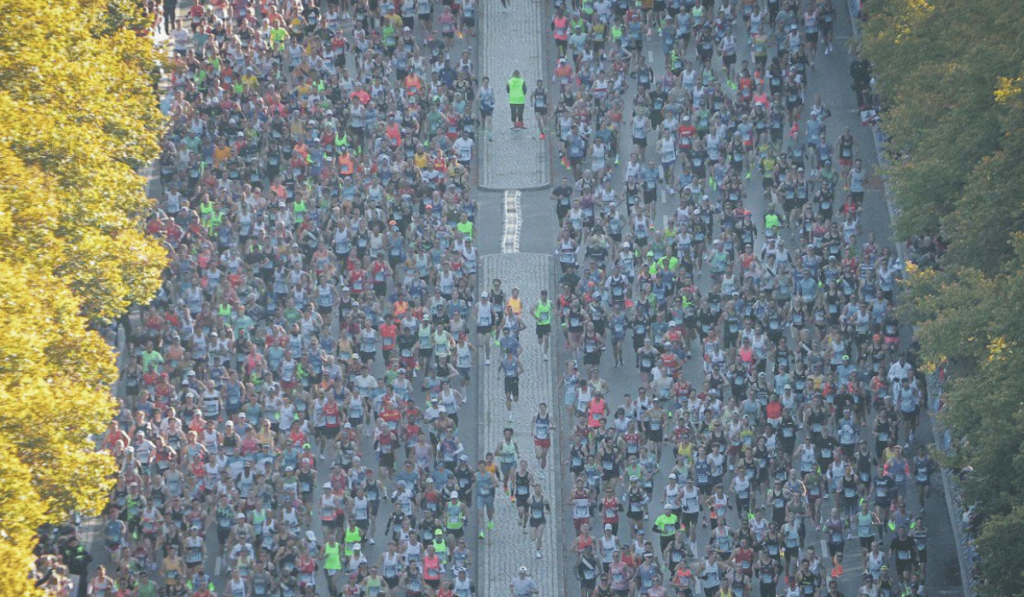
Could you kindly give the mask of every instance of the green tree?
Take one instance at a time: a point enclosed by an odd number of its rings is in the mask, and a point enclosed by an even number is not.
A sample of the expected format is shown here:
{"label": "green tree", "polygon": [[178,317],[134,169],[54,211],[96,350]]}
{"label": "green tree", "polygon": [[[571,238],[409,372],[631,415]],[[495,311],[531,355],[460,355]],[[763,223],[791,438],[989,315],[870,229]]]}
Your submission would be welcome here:
{"label": "green tree", "polygon": [[1024,300],[1024,50],[1024,0],[961,2],[953,0],[874,0],[863,40],[887,108],[883,121],[891,154],[898,156],[889,170],[890,189],[901,213],[894,225],[898,236],[940,235],[948,248],[934,269],[912,271],[907,280],[902,312],[917,328],[925,363],[948,362],[952,380],[945,389],[942,421],[955,441],[947,463],[973,468],[973,476],[964,488],[965,499],[984,520],[978,541],[988,595],[1024,595],[1024,401],[1024,322],[1019,313]]}
{"label": "green tree", "polygon": [[994,516],[985,526],[981,536],[979,550],[985,564],[988,584],[1001,587],[1002,595],[1024,595],[1024,552],[1021,548],[1021,538],[1024,534],[1024,507],[1018,505],[1007,515]]}
{"label": "green tree", "polygon": [[[1024,50],[1019,42],[1024,31],[1024,0],[961,2],[953,0],[874,0],[872,4],[872,17],[864,28],[863,49],[873,64],[877,82],[886,103],[884,122],[890,152],[900,156],[889,169],[891,188],[898,200],[901,216],[895,224],[897,234],[904,238],[917,234],[947,233],[951,243],[965,242],[946,229],[972,184],[983,196],[986,190],[974,170],[1004,147],[1011,103],[1000,99],[996,92],[1021,75],[1024,64]],[[976,257],[973,247],[958,254],[970,259]],[[1005,244],[998,250],[1009,252]]]}
{"label": "green tree", "polygon": [[[990,532],[989,524],[1020,524],[1024,497],[1024,375],[1024,320],[1020,316],[1020,305],[1024,304],[1024,235],[1017,233],[1012,240],[1015,258],[1008,264],[1006,273],[988,276],[976,269],[954,266],[941,270],[921,270],[913,272],[909,278],[904,311],[917,323],[923,358],[929,362],[948,361],[954,376],[943,392],[946,406],[941,415],[942,422],[955,439],[948,464],[962,467],[969,466],[975,471],[963,488],[966,502],[974,506],[985,522],[978,542],[981,553],[1013,551],[1018,559],[1024,551],[1024,533],[1007,533],[1004,526]],[[982,559],[982,565],[988,581],[985,592],[991,595],[1024,595],[1019,566],[1012,575],[1004,567],[1011,555]]]}

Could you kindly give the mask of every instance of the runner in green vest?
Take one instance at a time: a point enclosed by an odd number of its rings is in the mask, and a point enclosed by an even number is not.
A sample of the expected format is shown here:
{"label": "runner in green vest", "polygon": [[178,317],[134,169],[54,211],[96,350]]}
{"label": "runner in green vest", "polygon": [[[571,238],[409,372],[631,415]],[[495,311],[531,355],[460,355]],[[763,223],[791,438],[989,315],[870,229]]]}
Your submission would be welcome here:
{"label": "runner in green vest", "polygon": [[330,593],[335,594],[338,588],[335,584],[335,578],[342,569],[341,554],[341,547],[336,538],[334,532],[329,533],[325,543],[321,549],[321,555],[323,562],[323,568],[327,577]]}
{"label": "runner in green vest", "polygon": [[451,540],[457,540],[462,538],[464,534],[464,525],[468,511],[466,506],[461,502],[457,491],[452,491],[449,496],[449,500],[445,506],[445,521],[447,530],[447,534],[451,536]]}
{"label": "runner in green vest", "polygon": [[209,225],[209,222],[216,208],[213,202],[208,197],[207,200],[200,203],[200,212],[201,220],[207,225]]}
{"label": "runner in green vest", "polygon": [[520,76],[520,72],[517,68],[513,73],[507,84],[507,90],[509,97],[512,125],[512,129],[524,129],[523,117],[527,91],[525,80]]}
{"label": "runner in green vest", "polygon": [[473,222],[469,221],[467,216],[463,213],[462,220],[456,224],[457,230],[462,233],[464,237],[468,239],[472,239],[473,235],[473,231],[474,227]]}
{"label": "runner in green vest", "polygon": [[224,218],[224,214],[218,209],[214,209],[210,214],[210,218],[208,224],[208,229],[212,235],[217,229],[219,229],[222,223]]}
{"label": "runner in green vest", "polygon": [[678,526],[678,516],[673,512],[671,504],[666,504],[664,513],[659,516],[655,521],[653,526],[653,530],[659,533],[662,552],[672,541]]}
{"label": "runner in green vest", "polygon": [[345,531],[344,542],[344,552],[346,557],[350,557],[354,554],[353,546],[362,541],[362,534],[360,529],[355,524],[355,520],[350,520],[348,527]]}
{"label": "runner in green vest", "polygon": [[296,224],[302,221],[304,217],[304,214],[308,213],[308,207],[304,198],[296,198],[293,204],[293,212]]}
{"label": "runner in green vest", "polygon": [[766,232],[773,234],[781,225],[781,221],[779,217],[775,212],[774,205],[769,205],[769,212],[765,216],[765,224]]}
{"label": "runner in green vest", "polygon": [[436,529],[434,538],[431,544],[434,546],[435,552],[439,559],[442,565],[446,564],[448,559],[448,547],[444,537],[443,531],[440,529]]}
{"label": "runner in green vest", "polygon": [[536,333],[539,343],[542,347],[544,360],[548,361],[549,340],[551,329],[552,304],[548,297],[548,291],[543,289],[539,300],[535,305],[532,314],[536,322]]}

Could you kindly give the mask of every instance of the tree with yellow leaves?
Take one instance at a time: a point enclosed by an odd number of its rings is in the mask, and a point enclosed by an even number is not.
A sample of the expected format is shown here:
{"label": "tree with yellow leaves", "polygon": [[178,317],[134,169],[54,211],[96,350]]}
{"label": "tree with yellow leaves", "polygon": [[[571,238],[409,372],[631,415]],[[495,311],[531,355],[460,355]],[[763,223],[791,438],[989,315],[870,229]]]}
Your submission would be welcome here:
{"label": "tree with yellow leaves", "polygon": [[117,319],[131,303],[147,303],[158,289],[167,254],[158,242],[145,235],[143,224],[151,206],[139,168],[155,158],[164,122],[149,74],[156,61],[151,40],[137,34],[140,16],[118,3],[82,0],[53,3],[0,0],[0,193],[0,563],[0,596],[38,594],[27,576],[38,525],[63,521],[70,509],[92,514],[104,506],[116,465],[108,454],[96,452],[93,437],[102,433],[118,407],[109,389],[117,377],[114,352],[89,325]]}

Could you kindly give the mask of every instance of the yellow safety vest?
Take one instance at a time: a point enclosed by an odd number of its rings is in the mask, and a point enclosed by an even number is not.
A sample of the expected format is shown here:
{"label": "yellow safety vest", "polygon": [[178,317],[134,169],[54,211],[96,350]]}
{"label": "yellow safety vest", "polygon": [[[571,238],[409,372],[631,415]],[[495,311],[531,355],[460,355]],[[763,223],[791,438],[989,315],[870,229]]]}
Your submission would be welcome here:
{"label": "yellow safety vest", "polygon": [[525,104],[525,81],[519,77],[513,77],[508,80],[509,102],[511,104]]}

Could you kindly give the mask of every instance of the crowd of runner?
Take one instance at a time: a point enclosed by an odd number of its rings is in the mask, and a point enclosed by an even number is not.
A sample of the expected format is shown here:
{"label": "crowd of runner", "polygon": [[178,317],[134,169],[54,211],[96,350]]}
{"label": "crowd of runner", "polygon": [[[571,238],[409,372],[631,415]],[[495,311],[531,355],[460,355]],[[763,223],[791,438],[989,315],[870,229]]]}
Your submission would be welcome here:
{"label": "crowd of runner", "polygon": [[467,342],[470,313],[478,323],[490,317],[496,331],[512,290],[494,285],[491,299],[476,306],[475,202],[467,184],[475,161],[477,75],[466,40],[474,37],[474,0],[444,6],[430,2],[311,3],[302,1],[197,3],[170,33],[173,49],[168,131],[157,168],[162,193],[147,230],[163,240],[172,258],[162,290],[130,329],[123,409],[102,440],[121,469],[99,530],[105,563],[80,586],[82,595],[225,595],[233,597],[318,594],[383,596],[454,595],[470,597],[475,590],[466,574],[473,561],[463,534],[470,503],[493,503],[495,461],[464,453],[458,411],[472,396],[467,384],[478,349]]}
{"label": "crowd of runner", "polygon": [[[818,51],[832,51],[832,4],[601,0],[556,6],[551,28],[559,58],[553,78],[530,85],[529,103],[569,172],[553,192],[559,224],[559,287],[531,306],[498,280],[478,280],[474,196],[475,143],[490,137],[490,117],[505,88],[477,72],[463,40],[474,37],[476,1],[266,2],[219,2],[194,6],[175,30],[169,130],[158,167],[162,196],[147,228],[165,242],[172,259],[160,294],[130,329],[123,409],[102,441],[120,469],[100,530],[106,565],[90,575],[80,594],[226,596],[475,597],[467,524],[484,536],[493,526],[496,497],[508,493],[538,543],[551,508],[562,508],[577,530],[578,579],[586,597],[688,595],[698,580],[707,597],[835,595],[843,554],[864,560],[864,595],[885,597],[922,591],[926,532],[919,516],[935,464],[913,441],[926,390],[902,353],[892,301],[899,265],[890,249],[859,229],[866,176],[850,132],[828,128],[828,106],[804,93]],[[519,354],[532,326],[545,347],[571,355],[553,403],[575,422],[566,453],[551,456],[553,470],[564,462],[574,479],[565,504],[547,503],[509,430],[501,443],[469,455],[459,436],[478,432],[474,420],[459,426],[459,409],[474,396],[470,372],[493,365],[503,374],[509,411],[518,396]],[[637,383],[636,395],[610,396],[598,366],[610,359]],[[554,422],[543,409],[529,431],[544,466]],[[530,597],[536,586],[524,568],[510,586],[514,597]],[[679,204],[663,226],[654,216],[663,193]],[[817,555],[806,534],[823,530],[830,553]],[[664,64],[660,77],[645,57],[649,45]],[[699,376],[682,374],[692,359],[701,362]],[[765,206],[765,220],[753,222],[750,207]]]}
{"label": "crowd of runner", "polygon": [[[576,573],[585,596],[690,594],[698,585],[707,596],[813,597],[838,594],[844,559],[862,564],[864,596],[916,595],[923,591],[927,531],[920,516],[936,465],[915,438],[921,411],[927,408],[924,380],[900,351],[900,326],[892,304],[900,266],[893,251],[860,228],[867,174],[850,130],[829,128],[830,110],[819,97],[805,97],[817,53],[833,51],[833,3],[644,1],[599,0],[557,11],[551,26],[560,55],[554,74],[554,101],[533,102],[541,124],[558,136],[566,175],[551,194],[561,229],[554,249],[562,271],[556,300],[561,330],[554,339],[573,355],[562,377],[563,409],[576,421],[568,463],[576,484],[569,497],[580,557]],[[613,366],[639,370],[635,394],[611,397],[598,367],[610,358]],[[664,66],[648,63],[646,46],[660,47]],[[823,537],[828,553],[817,553],[807,534]],[[674,207],[659,220],[657,210],[664,197]],[[657,473],[669,468],[667,485]]]}

